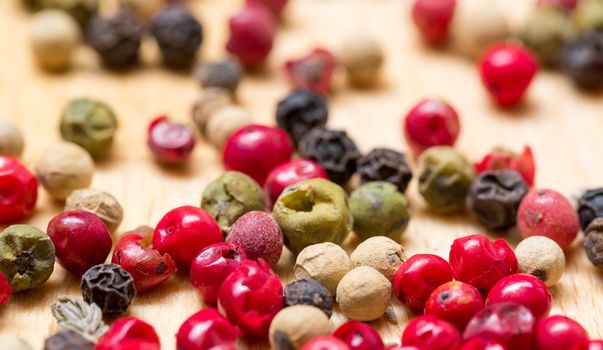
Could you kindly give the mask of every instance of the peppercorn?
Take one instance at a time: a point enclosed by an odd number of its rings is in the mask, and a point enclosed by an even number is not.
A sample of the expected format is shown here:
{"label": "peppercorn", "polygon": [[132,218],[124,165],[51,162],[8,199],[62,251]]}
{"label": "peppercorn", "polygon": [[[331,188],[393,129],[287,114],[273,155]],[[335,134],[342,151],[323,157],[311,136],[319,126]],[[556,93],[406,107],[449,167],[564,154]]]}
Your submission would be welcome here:
{"label": "peppercorn", "polygon": [[424,99],[415,105],[408,113],[405,117],[403,129],[406,140],[413,154],[417,156],[427,149],[434,146],[453,146],[458,138],[461,128],[459,117],[454,107],[443,101],[436,99]]}
{"label": "peppercorn", "polygon": [[563,251],[556,242],[549,238],[542,236],[534,236],[523,239],[517,246],[515,250],[515,254],[518,260],[519,272],[533,275],[543,281],[546,285],[550,287],[556,284],[563,274],[566,264],[565,257]]}
{"label": "peppercorn", "polygon": [[328,177],[323,168],[315,162],[304,159],[294,159],[286,163],[280,165],[272,170],[269,174],[264,185],[264,189],[268,203],[267,204],[269,208],[272,208],[280,195],[288,187],[306,179],[320,178],[327,179]]}
{"label": "peppercorn", "polygon": [[384,54],[378,42],[372,37],[363,33],[359,33],[345,40],[340,54],[339,59],[347,71],[347,78],[351,85],[359,87],[367,87],[374,86],[379,79],[380,70],[384,60]]}
{"label": "peppercorn", "polygon": [[151,19],[165,5],[166,0],[119,0],[120,7],[126,8],[136,14],[140,18],[146,21]]}
{"label": "peppercorn", "polygon": [[265,200],[262,190],[256,182],[248,176],[242,173],[234,171],[228,171],[207,185],[202,195],[201,207],[207,211],[218,223],[222,228],[229,227],[240,217],[245,213],[257,210],[261,211],[265,210]]}
{"label": "peppercorn", "polygon": [[296,89],[278,103],[276,113],[276,121],[278,126],[286,130],[289,135],[296,146],[298,146],[301,139],[313,128],[325,125],[328,119],[328,107],[325,99],[321,96],[307,89]]}
{"label": "peppercorn", "polygon": [[5,304],[9,301],[11,297],[13,292],[11,287],[8,281],[2,272],[0,272],[0,305],[4,305]]}
{"label": "peppercorn", "polygon": [[5,156],[0,156],[0,189],[2,200],[0,203],[0,222],[5,224],[17,222],[28,216],[34,211],[37,199],[38,191],[38,182],[35,176],[17,160],[11,157]]}
{"label": "peppercorn", "polygon": [[4,120],[0,120],[0,155],[10,156],[16,158],[20,157],[23,151],[24,147],[24,139],[23,135],[21,131],[17,126],[10,122]]}
{"label": "peppercorn", "polygon": [[475,338],[488,338],[499,342],[506,349],[533,349],[533,344],[535,332],[535,328],[537,321],[528,308],[518,304],[509,302],[494,304],[488,306],[479,312],[471,319],[464,332],[463,337],[466,341]]}
{"label": "peppercorn", "polygon": [[197,52],[203,41],[203,30],[201,25],[184,5],[176,3],[168,6],[158,13],[151,25],[151,33],[155,38],[159,46],[164,64],[169,67],[174,68],[185,68],[189,66],[194,62]]}
{"label": "peppercorn", "polygon": [[360,266],[350,271],[342,278],[337,287],[336,298],[342,313],[347,317],[354,320],[363,321],[369,321],[374,320],[382,316],[388,308],[391,296],[391,283],[383,274],[371,267],[367,266]]}
{"label": "peppercorn", "polygon": [[350,259],[354,268],[361,266],[368,266],[374,268],[385,276],[388,280],[393,281],[396,272],[400,266],[407,259],[404,253],[404,248],[393,240],[389,238],[381,236],[375,236],[366,240],[357,246],[350,256]]}
{"label": "peppercorn", "polygon": [[114,232],[122,221],[123,215],[123,209],[117,200],[109,193],[100,190],[90,189],[82,189],[74,191],[66,200],[64,211],[83,210],[96,214],[103,222],[110,232]]}
{"label": "peppercorn", "polygon": [[474,176],[474,172],[473,168],[463,156],[451,147],[440,146],[430,148],[424,152],[418,160],[419,184],[419,191],[431,209],[438,212],[447,213],[455,211],[462,208],[465,202],[465,198]]}
{"label": "peppercorn", "polygon": [[47,148],[36,164],[35,169],[38,178],[45,189],[54,200],[64,200],[75,190],[88,187],[91,183],[94,169],[94,163],[90,155],[82,148],[74,143],[66,142],[61,142]]}
{"label": "peppercorn", "polygon": [[70,102],[64,110],[61,118],[60,127],[62,138],[66,141],[75,143],[82,147],[91,154],[92,158],[98,158],[106,155],[109,151],[113,143],[114,135],[117,128],[117,120],[114,113],[110,107],[102,102],[89,99],[75,99]]}
{"label": "peppercorn", "polygon": [[350,208],[353,218],[353,230],[362,240],[376,236],[386,236],[398,240],[405,231],[409,221],[410,217],[408,210],[406,197],[399,191],[396,186],[390,183],[382,181],[377,181],[364,184],[357,189],[351,194],[349,202]]}
{"label": "peppercorn", "polygon": [[357,170],[360,175],[362,184],[372,181],[385,181],[393,184],[397,186],[399,192],[403,193],[405,192],[412,177],[412,171],[407,162],[404,154],[387,148],[376,148],[365,155],[360,157],[357,162]]}
{"label": "peppercorn", "polygon": [[425,315],[431,315],[448,322],[454,325],[460,331],[464,330],[467,324],[473,316],[484,308],[484,300],[478,289],[467,283],[456,281],[452,281],[441,285],[433,291],[426,302],[425,311]]}
{"label": "peppercorn", "polygon": [[217,309],[211,308],[206,308],[194,314],[184,321],[180,327],[176,336],[176,349],[183,350],[216,349],[235,350],[239,331],[226,317],[219,313]]}
{"label": "peppercorn", "polygon": [[269,335],[269,339],[272,349],[277,350],[283,350],[298,349],[314,337],[331,334],[331,325],[327,316],[316,307],[305,305],[296,305],[282,309],[274,318],[270,326]]}
{"label": "peppercorn", "polygon": [[566,74],[571,78],[578,87],[585,89],[596,89],[603,86],[603,33],[592,31],[583,34],[569,41],[565,46],[561,53],[561,66]]}
{"label": "peppercorn", "polygon": [[245,6],[238,12],[229,19],[230,36],[225,48],[229,53],[238,58],[242,65],[249,69],[253,69],[263,65],[271,52],[276,31],[276,24],[272,15],[264,6],[250,5],[252,6]]}
{"label": "peppercorn", "polygon": [[407,345],[414,346],[421,349],[440,350],[456,349],[462,342],[460,334],[453,325],[446,321],[429,315],[417,317],[411,320],[405,329],[402,335],[402,344]]}
{"label": "peppercorn", "polygon": [[330,91],[332,80],[337,64],[335,56],[328,50],[321,48],[316,48],[307,55],[303,57],[285,62],[284,69],[288,77],[290,84],[293,89],[302,88],[311,90],[322,95],[326,95]]}
{"label": "peppercorn", "polygon": [[10,350],[33,350],[33,348],[27,341],[9,333],[0,333],[0,343],[3,347],[3,349]]}
{"label": "peppercorn", "polygon": [[596,188],[594,189],[586,190],[578,200],[577,211],[579,217],[582,230],[585,231],[589,224],[595,219],[599,217],[603,217],[603,188]]}
{"label": "peppercorn", "polygon": [[33,53],[38,63],[45,69],[53,71],[61,71],[65,70],[70,66],[73,52],[80,40],[80,30],[76,22],[68,15],[61,11],[55,10],[46,10],[37,14],[33,20],[31,32],[31,38]]}
{"label": "peppercorn", "polygon": [[452,21],[456,6],[456,0],[440,0],[436,1],[430,0],[415,0],[412,7],[412,18],[423,40],[428,44],[435,46],[439,46],[445,43],[448,38],[450,23]]}
{"label": "peppercorn", "polygon": [[377,330],[371,326],[362,322],[353,320],[349,320],[341,325],[333,332],[333,336],[341,340],[350,347],[348,349],[360,350],[385,349],[385,346]]}
{"label": "peppercorn", "polygon": [[603,218],[595,218],[589,225],[585,232],[586,234],[584,245],[587,257],[595,267],[599,268],[603,268]]}
{"label": "peppercorn", "polygon": [[219,88],[205,88],[197,97],[192,108],[192,117],[193,121],[203,136],[207,137],[207,123],[213,113],[222,108],[228,106],[232,103],[232,98],[227,90]]}
{"label": "peppercorn", "polygon": [[205,134],[208,141],[219,150],[223,148],[229,136],[235,131],[245,126],[252,124],[253,122],[250,112],[247,110],[238,106],[230,105],[218,109],[211,114],[206,124]]}
{"label": "peppercorn", "polygon": [[187,125],[171,121],[166,115],[161,115],[152,120],[148,128],[147,135],[147,144],[157,162],[165,166],[179,166],[184,164],[189,160],[196,145],[195,135],[192,129]]}
{"label": "peppercorn", "polygon": [[324,349],[333,350],[350,350],[350,347],[346,343],[339,339],[333,336],[320,336],[314,338],[305,344],[300,350],[326,350]]}
{"label": "peppercorn", "polygon": [[341,244],[350,232],[353,222],[353,218],[349,209],[347,196],[342,188],[327,180],[318,178],[302,181],[285,189],[275,204],[272,215],[277,221],[283,232],[285,245],[295,254],[299,253],[304,248],[316,243],[330,242]]}
{"label": "peppercorn", "polygon": [[296,305],[309,305],[321,309],[329,318],[332,314],[333,310],[333,300],[328,289],[319,282],[312,279],[300,279],[287,284],[284,290],[285,302],[285,307]]}
{"label": "peppercorn", "polygon": [[599,0],[581,0],[573,13],[573,18],[579,30],[583,32],[594,30],[599,31],[599,32],[603,31],[603,1]]}
{"label": "peppercorn", "polygon": [[477,174],[490,170],[515,170],[521,175],[529,187],[533,187],[534,183],[536,167],[533,153],[530,146],[524,146],[522,153],[518,154],[505,148],[500,147],[496,147],[491,151],[485,155],[483,159],[473,165]]}
{"label": "peppercorn", "polygon": [[57,333],[46,339],[45,343],[44,350],[94,350],[94,344],[80,335],[80,334],[74,331],[68,331],[70,330]]}
{"label": "peppercorn", "polygon": [[91,47],[96,51],[104,65],[111,68],[125,68],[137,64],[139,57],[139,50],[144,32],[144,27],[139,18],[130,11],[126,9],[122,9],[117,13],[110,17],[99,14],[92,18],[88,27],[87,34],[88,41]]}
{"label": "peppercorn", "polygon": [[264,7],[272,13],[276,19],[282,19],[283,15],[289,0],[246,0],[245,3],[246,6],[254,6],[259,5]]}
{"label": "peppercorn", "polygon": [[251,211],[241,216],[231,227],[226,241],[240,245],[248,259],[255,260],[262,259],[272,266],[276,265],[281,255],[283,248],[283,236],[280,228],[277,222],[270,214],[260,211]]}
{"label": "peppercorn", "polygon": [[100,307],[104,314],[120,314],[125,312],[136,294],[136,290],[132,276],[118,265],[112,264],[100,264],[89,269],[82,277],[80,286],[84,300],[89,303],[95,303]]}
{"label": "peppercorn", "polygon": [[488,293],[486,301],[486,306],[506,302],[510,302],[522,305],[529,309],[535,318],[539,320],[548,315],[552,306],[552,295],[545,283],[536,277],[529,274],[515,274],[504,277],[500,280],[492,287]]}
{"label": "peppercorn", "polygon": [[200,83],[203,88],[221,88],[229,91],[232,96],[234,96],[240,81],[242,78],[243,70],[239,62],[234,59],[231,58],[221,61],[200,64],[195,70],[194,75]]}
{"label": "peppercorn", "polygon": [[544,318],[537,323],[534,331],[535,335],[534,344],[534,348],[538,350],[553,349],[592,349],[589,345],[589,336],[587,331],[577,322],[565,316],[559,315],[555,315]]}
{"label": "peppercorn", "polygon": [[322,284],[332,295],[336,294],[337,287],[341,280],[352,268],[352,263],[346,252],[339,246],[329,242],[311,245],[301,251],[297,257],[294,267],[294,274],[297,279],[312,279]]}
{"label": "peppercorn", "polygon": [[90,21],[94,15],[98,12],[100,0],[37,0],[40,4],[40,8],[47,8],[60,10],[68,14],[74,18],[82,29],[85,30],[88,26]]}
{"label": "peppercorn", "polygon": [[57,331],[62,332],[71,331],[76,332],[85,339],[94,343],[108,330],[108,326],[103,322],[101,309],[94,303],[88,303],[81,299],[77,298],[62,296],[51,304],[51,310],[54,317],[57,321]]}
{"label": "peppercorn", "polygon": [[5,229],[0,235],[0,271],[7,279],[14,293],[25,290],[38,287],[49,279],[54,269],[55,255],[55,248],[50,238],[41,230],[35,227],[27,225],[12,225]]}
{"label": "peppercorn", "polygon": [[124,317],[114,321],[108,331],[97,342],[95,350],[102,350],[133,349],[160,350],[160,343],[159,338],[154,328],[147,323],[135,317]]}

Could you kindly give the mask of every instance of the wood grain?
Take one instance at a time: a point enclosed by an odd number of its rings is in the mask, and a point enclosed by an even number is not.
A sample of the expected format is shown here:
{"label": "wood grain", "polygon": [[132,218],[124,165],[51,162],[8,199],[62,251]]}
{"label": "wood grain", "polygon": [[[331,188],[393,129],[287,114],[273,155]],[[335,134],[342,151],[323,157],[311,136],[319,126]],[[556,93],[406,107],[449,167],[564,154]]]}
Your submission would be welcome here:
{"label": "wood grain", "polygon": [[[258,122],[273,123],[275,104],[289,90],[280,67],[284,60],[297,56],[318,45],[336,49],[343,38],[357,31],[367,31],[380,39],[387,55],[381,86],[368,92],[349,89],[340,78],[330,100],[331,112],[330,126],[347,130],[365,152],[378,145],[407,150],[400,131],[400,116],[422,97],[431,96],[444,98],[457,107],[464,127],[457,148],[474,161],[494,146],[503,145],[519,150],[525,143],[533,146],[538,165],[537,186],[558,189],[569,195],[582,188],[603,185],[603,149],[600,142],[603,123],[601,96],[579,93],[563,76],[546,71],[538,76],[525,103],[512,111],[497,110],[485,95],[473,64],[451,53],[429,50],[419,43],[408,17],[409,0],[294,0],[281,27],[269,65],[262,71],[245,78],[239,92],[239,103],[249,109]],[[46,146],[59,140],[57,123],[61,110],[69,99],[83,95],[107,101],[119,115],[120,127],[112,157],[97,164],[93,187],[109,191],[116,196],[125,208],[125,217],[120,232],[145,224],[154,225],[165,212],[178,205],[198,204],[205,184],[221,172],[220,154],[201,141],[189,168],[177,171],[162,169],[153,162],[145,143],[146,125],[156,114],[167,113],[179,120],[189,121],[191,101],[200,89],[189,75],[171,72],[160,68],[153,42],[144,43],[144,66],[126,73],[113,73],[99,68],[91,51],[83,46],[78,52],[76,66],[66,75],[53,75],[40,71],[30,55],[28,33],[31,16],[18,6],[18,0],[2,0],[0,4],[0,117],[16,122],[24,131],[28,142],[23,159],[31,167]],[[553,313],[561,313],[577,319],[596,338],[603,337],[603,304],[600,297],[603,287],[603,275],[592,267],[584,255],[580,240],[567,251],[568,269],[553,291],[555,299]],[[38,289],[17,295],[9,305],[0,308],[0,330],[17,333],[41,348],[44,338],[56,330],[48,305],[60,294],[79,295],[78,281],[57,267],[50,281]],[[184,276],[177,276],[152,293],[138,296],[128,313],[150,322],[159,331],[164,349],[175,349],[175,334],[181,322],[204,305]],[[469,215],[437,216],[426,210],[413,182],[408,194],[413,210],[411,223],[402,241],[409,255],[427,252],[447,256],[450,244],[457,237],[485,231]],[[199,0],[190,3],[204,24],[207,33],[202,59],[221,59],[227,34],[227,18],[240,5],[240,1],[220,0]],[[381,320],[373,322],[388,343],[397,343],[410,314],[395,301],[393,308],[399,324]],[[42,228],[63,208],[42,193],[34,216],[26,222]],[[515,24],[527,16],[531,1],[499,1]],[[286,253],[275,270],[286,280],[291,278],[292,257]],[[331,318],[335,326],[345,319],[338,313]],[[507,238],[514,244],[518,241],[517,232],[511,232]],[[267,348],[266,343],[253,343],[251,349]],[[356,242],[352,239],[347,246],[351,249]]]}

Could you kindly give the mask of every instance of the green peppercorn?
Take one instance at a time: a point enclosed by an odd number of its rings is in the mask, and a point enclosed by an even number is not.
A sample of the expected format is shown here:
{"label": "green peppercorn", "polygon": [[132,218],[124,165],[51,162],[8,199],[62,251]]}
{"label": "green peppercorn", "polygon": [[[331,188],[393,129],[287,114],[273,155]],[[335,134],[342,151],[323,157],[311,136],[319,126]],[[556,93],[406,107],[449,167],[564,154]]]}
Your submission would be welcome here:
{"label": "green peppercorn", "polygon": [[446,213],[455,211],[463,207],[465,202],[465,198],[474,177],[474,170],[470,163],[460,154],[451,147],[445,146],[438,146],[427,149],[421,156],[418,161],[419,185],[419,191],[426,201],[430,208],[437,212]]}
{"label": "green peppercorn", "polygon": [[578,5],[573,14],[574,20],[578,29],[582,32],[590,31],[592,30],[603,31],[603,0],[581,0]]}
{"label": "green peppercorn", "polygon": [[55,255],[55,248],[49,237],[41,230],[32,226],[26,225],[12,225],[5,229],[0,235],[0,272],[2,272],[15,292],[37,287],[49,279],[54,269]]}
{"label": "green peppercorn", "polygon": [[117,120],[114,113],[110,107],[102,102],[89,99],[76,99],[69,103],[63,113],[60,125],[60,129],[63,139],[77,144],[85,149],[95,158],[101,157],[107,154],[111,147],[117,126]]}
{"label": "green peppercorn", "polygon": [[405,231],[409,220],[409,216],[406,197],[399,191],[396,186],[388,182],[380,181],[366,183],[353,192],[350,197],[350,208],[354,221],[354,232],[364,240],[370,237],[377,236],[387,236],[396,240],[400,238],[401,234]]}
{"label": "green peppercorn", "polygon": [[306,247],[317,243],[330,242],[341,244],[352,228],[353,218],[349,209],[347,195],[341,187],[330,181],[323,179],[312,179],[299,182],[286,188],[277,200],[273,209],[273,216],[277,221],[283,232],[285,245],[296,255]]}

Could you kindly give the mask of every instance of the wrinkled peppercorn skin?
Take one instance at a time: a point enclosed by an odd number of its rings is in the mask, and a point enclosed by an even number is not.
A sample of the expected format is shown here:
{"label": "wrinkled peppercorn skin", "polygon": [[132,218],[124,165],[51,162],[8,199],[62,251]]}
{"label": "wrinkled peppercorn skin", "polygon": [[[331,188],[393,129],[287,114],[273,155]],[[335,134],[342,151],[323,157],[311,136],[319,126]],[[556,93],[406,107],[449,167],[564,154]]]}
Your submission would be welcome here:
{"label": "wrinkled peppercorn skin", "polygon": [[308,89],[322,95],[326,95],[330,91],[333,76],[337,63],[335,56],[328,50],[320,48],[316,48],[307,55],[298,59],[292,60],[286,62],[284,68],[288,76],[291,85],[294,89],[299,88]]}
{"label": "wrinkled peppercorn skin", "polygon": [[100,307],[104,314],[120,314],[125,312],[136,294],[136,289],[132,276],[118,265],[112,264],[101,264],[90,268],[83,276],[80,285],[85,302],[94,303]]}
{"label": "wrinkled peppercorn skin", "polygon": [[141,21],[134,14],[127,10],[122,10],[113,17],[107,17],[97,14],[90,22],[87,33],[88,42],[100,57],[104,65],[111,68],[124,68],[129,67],[137,63],[139,58],[139,50],[144,32],[144,27]]}
{"label": "wrinkled peppercorn skin", "polygon": [[598,218],[591,222],[586,231],[585,230],[586,235],[584,243],[584,247],[588,258],[594,266],[598,268],[603,269],[603,218]]}
{"label": "wrinkled peppercorn skin", "polygon": [[359,158],[357,162],[357,168],[363,184],[372,181],[386,181],[395,185],[401,193],[405,192],[412,177],[412,170],[408,164],[404,154],[390,149],[382,148],[376,148],[367,154]]}
{"label": "wrinkled peppercorn skin", "polygon": [[277,125],[288,133],[295,145],[297,146],[302,138],[313,128],[326,125],[328,118],[328,107],[325,99],[321,96],[307,89],[296,89],[277,104],[276,117]]}
{"label": "wrinkled peppercorn skin", "polygon": [[333,299],[329,291],[320,283],[311,279],[300,279],[287,284],[284,290],[285,302],[285,307],[300,304],[314,306],[321,309],[328,317],[331,317],[333,310]]}
{"label": "wrinkled peppercorn skin", "polygon": [[563,70],[574,82],[578,87],[589,90],[596,89],[603,87],[603,33],[593,31],[581,35],[569,41],[565,46],[561,54],[560,63]]}
{"label": "wrinkled peppercorn skin", "polygon": [[201,25],[187,9],[184,5],[176,3],[165,8],[155,17],[151,25],[151,33],[155,38],[159,46],[164,64],[169,67],[178,69],[188,67],[194,62],[197,52],[203,41],[203,30]]}
{"label": "wrinkled peppercorn skin", "polygon": [[586,231],[587,227],[598,217],[603,217],[603,188],[598,188],[585,191],[583,195],[579,198],[578,203],[578,208],[577,210],[582,230]]}

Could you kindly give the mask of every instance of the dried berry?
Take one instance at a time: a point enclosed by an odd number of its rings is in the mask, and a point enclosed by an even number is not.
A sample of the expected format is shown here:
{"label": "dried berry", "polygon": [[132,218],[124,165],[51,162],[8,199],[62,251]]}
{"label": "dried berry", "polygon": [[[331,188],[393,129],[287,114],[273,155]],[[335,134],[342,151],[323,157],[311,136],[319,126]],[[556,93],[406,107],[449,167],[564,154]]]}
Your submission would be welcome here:
{"label": "dried berry", "polygon": [[383,274],[388,280],[393,281],[396,272],[400,266],[406,259],[404,252],[404,248],[399,244],[387,237],[379,236],[375,236],[366,240],[357,246],[350,256],[350,259],[354,268],[361,266],[368,266],[372,267]]}
{"label": "dried berry", "polygon": [[207,133],[207,124],[212,114],[220,109],[228,106],[232,104],[232,98],[227,90],[219,88],[205,88],[200,93],[195,100],[192,109],[192,117],[193,121],[203,136],[208,137],[206,136],[211,135]]}
{"label": "dried berry", "polygon": [[515,252],[518,262],[519,272],[533,275],[543,281],[549,287],[555,285],[562,275],[565,269],[566,263],[564,252],[555,241],[543,236],[533,236],[524,239],[516,247]]}
{"label": "dried berry", "polygon": [[303,278],[292,282],[286,285],[284,291],[285,302],[285,307],[296,305],[309,305],[321,309],[329,318],[332,314],[333,310],[333,300],[328,289],[316,280]]}
{"label": "dried berry", "polygon": [[559,350],[586,349],[589,343],[589,337],[587,331],[577,322],[565,316],[559,315],[555,315],[544,318],[537,323],[535,330],[535,350],[541,350],[554,349]]}
{"label": "dried berry", "polygon": [[219,150],[222,150],[229,136],[235,131],[253,123],[253,119],[250,112],[244,108],[233,105],[229,105],[218,109],[212,113],[207,121],[205,132],[206,138],[211,144]]}
{"label": "dried berry", "polygon": [[[160,350],[160,343],[158,335],[151,325],[134,317],[125,317],[117,320],[112,324],[110,328],[99,340],[96,346],[95,350],[124,350],[128,349],[151,350]],[[140,345],[138,346],[131,346],[133,345]]]}
{"label": "dried berry", "polygon": [[103,222],[110,232],[114,232],[120,224],[123,218],[123,209],[117,200],[110,194],[101,190],[91,189],[81,189],[73,192],[71,194],[66,200],[64,211],[82,210],[90,212],[98,216]]}
{"label": "dried berry", "polygon": [[599,268],[603,268],[603,218],[598,218],[593,220],[586,230],[585,233],[586,235],[584,243],[584,247],[588,258],[595,267]]}
{"label": "dried berry", "polygon": [[601,32],[603,29],[603,1],[597,0],[581,0],[573,13],[573,18],[580,32],[590,31],[592,30]]}
{"label": "dried berry", "polygon": [[58,298],[51,306],[51,310],[53,315],[57,321],[57,328],[58,332],[72,331],[76,332],[89,341],[96,342],[108,329],[102,318],[102,310],[94,303],[89,304],[82,299],[63,296]]}
{"label": "dried berry", "polygon": [[330,334],[331,329],[331,325],[327,316],[322,312],[318,308],[306,305],[295,305],[282,309],[274,318],[270,326],[269,337],[271,348],[275,350],[286,350],[299,348],[313,338]]}
{"label": "dried berry", "polygon": [[278,198],[286,188],[299,182],[305,180],[317,178],[328,179],[328,175],[318,163],[304,159],[294,159],[273,169],[269,174],[264,185],[264,191],[268,202],[267,207],[271,209]]}
{"label": "dried berry", "polygon": [[569,41],[565,46],[561,54],[560,63],[563,70],[574,82],[579,87],[585,89],[597,89],[603,86],[603,33],[594,31],[585,33]]}
{"label": "dried berry", "polygon": [[224,89],[230,92],[230,94],[234,96],[235,94],[243,73],[242,67],[238,61],[234,59],[225,59],[227,60],[205,63],[199,65],[194,74],[204,89],[209,88],[217,88]]}
{"label": "dried berry", "polygon": [[456,4],[456,0],[415,0],[412,9],[412,18],[424,41],[432,45],[440,45],[444,43],[448,37],[449,27],[454,15]]}
{"label": "dried berry", "polygon": [[12,289],[9,283],[6,278],[2,272],[0,272],[0,305],[3,305],[7,303],[10,299],[12,295]]}
{"label": "dried berry", "polygon": [[177,349],[182,350],[218,349],[223,350],[235,350],[236,341],[240,332],[222,315],[216,309],[210,308],[206,308],[194,314],[184,321],[180,327],[176,336]]}
{"label": "dried berry", "polygon": [[361,321],[372,321],[382,316],[389,306],[391,291],[391,283],[383,274],[371,267],[367,266],[361,266],[351,270],[342,278],[337,287],[336,294],[336,300],[342,313],[350,319]]}
{"label": "dried berry", "polygon": [[357,170],[360,175],[362,183],[373,181],[385,181],[396,185],[401,194],[405,192],[412,177],[412,170],[408,164],[404,154],[390,149],[382,148],[375,148],[367,154],[357,159]]}
{"label": "dried berry", "polygon": [[290,0],[246,0],[246,5],[259,5],[263,6],[271,12],[275,17],[280,19],[283,15],[283,13],[289,1]]}
{"label": "dried berry", "polygon": [[332,80],[337,63],[334,55],[328,50],[321,48],[316,48],[307,55],[303,57],[294,60],[290,60],[285,63],[284,68],[289,80],[290,84],[293,89],[301,88],[310,90],[322,95],[326,95],[330,91]]}
{"label": "dried berry", "polygon": [[98,12],[100,0],[36,0],[40,2],[43,8],[48,8],[60,10],[72,16],[78,23],[82,29],[86,29],[92,17]]}
{"label": "dried berry", "polygon": [[382,350],[386,348],[378,332],[372,327],[364,323],[353,320],[350,320],[340,326],[333,332],[333,336],[337,337],[343,341],[348,345],[350,350]]}
{"label": "dried berry", "polygon": [[190,66],[195,60],[197,52],[203,41],[203,31],[201,25],[184,5],[176,3],[168,6],[161,10],[154,19],[151,25],[151,33],[155,38],[159,46],[164,64],[169,67],[174,68],[184,68]]}
{"label": "dried berry", "polygon": [[120,314],[125,312],[136,294],[136,290],[132,276],[118,265],[112,264],[101,264],[90,268],[82,277],[80,286],[84,300],[89,303],[95,303],[100,307],[104,314]]}
{"label": "dried berry", "polygon": [[384,60],[384,54],[382,49],[376,39],[363,33],[352,36],[345,40],[340,54],[339,59],[347,71],[347,78],[351,85],[361,87],[368,87],[373,86],[378,82],[380,70]]}
{"label": "dried berry", "polygon": [[484,308],[484,301],[478,289],[467,283],[456,281],[444,283],[433,291],[426,303],[425,310],[425,315],[431,315],[448,322],[455,326],[459,331],[463,331],[468,323],[475,314]]}
{"label": "dried berry", "polygon": [[252,211],[241,216],[231,227],[228,236],[227,241],[235,244],[239,244],[247,257],[252,260],[262,259],[272,266],[277,263],[281,255],[283,248],[283,234],[278,224],[274,218],[265,212],[257,211]]}
{"label": "dried berry", "polygon": [[34,210],[37,199],[38,180],[19,161],[13,158],[5,156],[0,156],[0,223],[12,223],[21,220],[31,214]]}
{"label": "dried berry", "polygon": [[63,331],[55,334],[46,339],[44,347],[44,350],[93,350],[95,344],[83,337],[77,332],[68,330],[69,331]]}
{"label": "dried berry", "polygon": [[170,121],[166,116],[159,116],[152,121],[148,128],[147,143],[155,158],[160,163],[168,165],[180,165],[186,163],[190,157],[196,145],[195,136],[192,129],[186,125]]}
{"label": "dried berry", "polygon": [[62,71],[67,69],[71,64],[73,52],[80,40],[81,33],[78,25],[72,17],[62,11],[56,10],[46,10],[37,14],[33,19],[31,33],[31,42],[34,55],[39,65],[48,70],[55,71]]}
{"label": "dried berry", "polygon": [[524,306],[530,310],[532,314],[536,319],[540,319],[548,315],[552,306],[552,296],[546,285],[540,280],[534,276],[527,274],[515,274],[503,278],[494,285],[490,290],[487,297],[486,305],[490,305],[505,302],[512,302]]}
{"label": "dried berry", "polygon": [[8,156],[17,158],[20,157],[23,151],[25,144],[23,133],[21,131],[16,125],[8,121],[0,120],[0,155]]}
{"label": "dried berry", "polygon": [[453,146],[458,138],[461,128],[459,118],[455,109],[446,102],[434,99],[426,99],[421,101],[417,104],[409,111],[404,120],[404,134],[409,145],[415,156],[417,156],[427,149],[434,146]]}
{"label": "dried berry", "polygon": [[256,68],[262,65],[266,60],[272,49],[274,39],[276,32],[276,25],[272,16],[264,6],[251,5],[243,7],[240,11],[231,17],[229,21],[230,35],[229,39],[226,45],[226,50],[237,58],[247,68]]}
{"label": "dried berry", "polygon": [[603,217],[603,188],[596,188],[594,189],[586,190],[578,200],[577,208],[577,212],[579,217],[581,227],[583,231],[598,217]]}
{"label": "dried berry", "polygon": [[144,28],[143,24],[138,17],[128,10],[122,9],[117,13],[110,17],[98,14],[91,20],[87,30],[87,34],[88,42],[97,53],[105,66],[112,68],[122,68],[129,67],[137,63],[139,58],[139,50],[144,32]]}
{"label": "dried berry", "polygon": [[303,136],[307,134],[312,129],[319,126],[324,126],[328,119],[328,107],[325,99],[320,95],[306,89],[296,89],[278,103],[276,113],[276,119],[278,126],[287,131],[295,145],[298,145]]}
{"label": "dried berry", "polygon": [[461,344],[461,337],[459,333],[453,325],[445,321],[432,316],[419,316],[410,321],[403,333],[401,342],[405,345],[411,345],[432,350],[445,350],[454,349]]}
{"label": "dried berry", "polygon": [[529,146],[525,146],[521,154],[517,154],[504,148],[498,147],[494,148],[492,151],[485,155],[483,159],[473,165],[477,174],[487,171],[506,170],[515,170],[520,174],[526,182],[528,186],[532,187],[534,184],[535,173],[536,169],[535,162],[531,148]]}
{"label": "dried berry", "polygon": [[311,245],[302,250],[298,255],[294,267],[294,274],[297,279],[312,279],[317,281],[323,285],[332,295],[335,295],[337,287],[342,278],[352,269],[352,263],[345,250],[338,245],[328,242]]}

